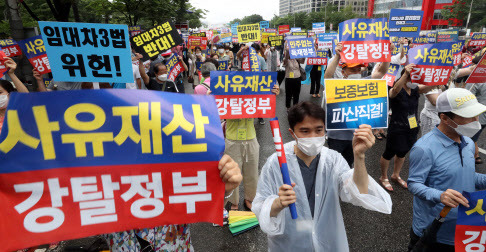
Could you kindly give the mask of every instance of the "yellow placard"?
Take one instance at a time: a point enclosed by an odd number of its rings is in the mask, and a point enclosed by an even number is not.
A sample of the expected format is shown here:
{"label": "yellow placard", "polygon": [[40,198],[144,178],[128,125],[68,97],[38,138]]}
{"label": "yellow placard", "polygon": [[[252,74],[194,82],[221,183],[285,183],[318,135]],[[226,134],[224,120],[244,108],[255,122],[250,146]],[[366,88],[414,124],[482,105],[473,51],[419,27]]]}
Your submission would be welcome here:
{"label": "yellow placard", "polygon": [[260,26],[259,23],[255,23],[257,24],[241,25],[237,26],[238,37],[238,41],[241,43],[246,43],[250,42],[259,41],[261,40]]}
{"label": "yellow placard", "polygon": [[387,97],[388,95],[388,91],[386,83],[386,80],[362,79],[353,80],[339,79],[325,79],[326,103],[332,103],[345,102],[361,100],[376,98]]}
{"label": "yellow placard", "polygon": [[263,33],[262,34],[261,43],[267,43],[269,42],[268,38],[271,36],[273,36],[276,34],[274,33],[269,33],[265,32]]}

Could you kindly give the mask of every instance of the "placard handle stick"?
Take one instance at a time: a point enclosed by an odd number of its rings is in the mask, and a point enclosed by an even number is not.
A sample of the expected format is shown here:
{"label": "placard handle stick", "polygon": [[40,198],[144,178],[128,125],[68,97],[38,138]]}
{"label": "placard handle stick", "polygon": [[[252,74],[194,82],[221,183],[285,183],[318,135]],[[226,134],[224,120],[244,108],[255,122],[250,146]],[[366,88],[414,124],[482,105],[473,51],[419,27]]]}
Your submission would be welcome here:
{"label": "placard handle stick", "polygon": [[[283,179],[283,182],[288,185],[291,185],[291,182],[288,169],[284,148],[281,136],[278,118],[276,117],[272,119],[271,118],[270,123],[271,129],[276,149],[282,175]],[[296,209],[295,203],[291,203],[289,207],[291,214],[292,219],[297,219],[298,217]]]}

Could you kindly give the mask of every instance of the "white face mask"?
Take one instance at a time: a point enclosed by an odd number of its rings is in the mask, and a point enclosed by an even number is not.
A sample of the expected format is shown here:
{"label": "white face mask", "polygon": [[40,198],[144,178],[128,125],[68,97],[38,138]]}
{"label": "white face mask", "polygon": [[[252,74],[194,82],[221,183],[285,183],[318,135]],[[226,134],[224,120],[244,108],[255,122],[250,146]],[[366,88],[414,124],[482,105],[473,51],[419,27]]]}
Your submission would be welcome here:
{"label": "white face mask", "polygon": [[408,88],[413,89],[414,89],[419,86],[418,85],[417,83],[407,82],[407,84],[406,84]]}
{"label": "white face mask", "polygon": [[218,49],[215,47],[213,47],[213,51],[216,51]]}
{"label": "white face mask", "polygon": [[318,155],[321,151],[323,146],[325,143],[325,136],[319,137],[302,138],[298,138],[294,132],[294,136],[296,139],[298,147],[302,152],[308,156],[314,156]]}
{"label": "white face mask", "polygon": [[270,47],[270,48],[272,51],[275,50],[275,47]]}
{"label": "white face mask", "polygon": [[0,109],[5,109],[7,107],[8,103],[9,100],[8,95],[0,95]]}
{"label": "white face mask", "polygon": [[197,56],[201,56],[203,54],[199,53],[196,53]]}
{"label": "white face mask", "polygon": [[[467,124],[461,125],[459,125],[451,119],[457,127],[452,129],[454,129],[459,135],[470,137],[470,138],[474,136],[481,128],[481,123],[480,125],[479,121],[475,121]],[[449,126],[450,127],[452,128],[453,127]]]}
{"label": "white face mask", "polygon": [[361,74],[350,74],[352,75],[348,75],[347,79],[361,79],[362,78]]}
{"label": "white face mask", "polygon": [[167,81],[167,74],[163,74],[158,76],[157,77],[158,80],[163,82]]}
{"label": "white face mask", "polygon": [[221,55],[222,54],[224,53],[224,49],[218,49],[218,51]]}
{"label": "white face mask", "polygon": [[228,50],[225,51],[228,52],[229,52],[229,48]]}

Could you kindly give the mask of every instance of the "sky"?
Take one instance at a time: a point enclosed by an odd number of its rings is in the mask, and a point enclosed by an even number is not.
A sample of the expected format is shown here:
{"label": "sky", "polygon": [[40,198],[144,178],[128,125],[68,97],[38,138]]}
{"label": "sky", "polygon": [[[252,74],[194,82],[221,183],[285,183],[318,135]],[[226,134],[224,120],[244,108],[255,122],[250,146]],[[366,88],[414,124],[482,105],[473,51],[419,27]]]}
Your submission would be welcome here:
{"label": "sky", "polygon": [[221,25],[226,24],[236,18],[242,18],[254,14],[259,14],[266,20],[271,20],[274,15],[278,15],[279,4],[279,0],[188,0],[192,5],[198,8],[207,10],[206,17],[202,21],[216,27]]}

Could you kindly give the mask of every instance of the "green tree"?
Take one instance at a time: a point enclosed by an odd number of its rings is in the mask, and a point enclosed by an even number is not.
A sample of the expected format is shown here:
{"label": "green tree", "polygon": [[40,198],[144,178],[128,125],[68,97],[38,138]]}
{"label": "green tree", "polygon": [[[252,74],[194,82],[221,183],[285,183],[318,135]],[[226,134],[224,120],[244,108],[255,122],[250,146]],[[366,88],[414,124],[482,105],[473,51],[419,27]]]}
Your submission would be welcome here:
{"label": "green tree", "polygon": [[253,15],[243,17],[240,24],[248,24],[259,23],[260,21],[264,21],[264,20],[262,16],[257,14],[253,14]]}
{"label": "green tree", "polygon": [[[451,5],[446,6],[440,11],[445,20],[449,20],[449,25],[456,26],[461,25],[465,26],[467,21],[468,16],[471,3],[472,0],[457,0]],[[486,26],[486,0],[474,0],[471,11],[471,15],[468,28],[477,29]],[[455,18],[459,22],[454,22]]]}

